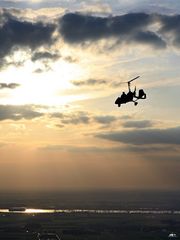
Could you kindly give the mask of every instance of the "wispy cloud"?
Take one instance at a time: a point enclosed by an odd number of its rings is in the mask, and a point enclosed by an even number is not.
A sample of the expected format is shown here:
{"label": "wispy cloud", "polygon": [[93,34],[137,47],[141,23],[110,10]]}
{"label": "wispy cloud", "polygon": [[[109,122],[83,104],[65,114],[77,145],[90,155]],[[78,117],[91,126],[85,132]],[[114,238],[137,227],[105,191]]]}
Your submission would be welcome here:
{"label": "wispy cloud", "polygon": [[105,124],[109,124],[117,120],[117,117],[109,115],[105,115],[107,116],[95,116],[94,119],[97,123]]}
{"label": "wispy cloud", "polygon": [[60,113],[54,113],[50,114],[50,118],[55,118],[59,120],[60,120],[61,124],[60,125],[58,124],[55,126],[64,127],[64,125],[69,124],[75,125],[82,124],[88,125],[92,127],[99,125],[99,124],[107,126],[114,122],[118,121],[119,119],[123,119],[124,116],[119,117],[111,115],[101,115],[95,114],[88,112],[78,111],[78,112]]}
{"label": "wispy cloud", "polygon": [[0,89],[14,89],[20,86],[20,84],[14,83],[8,83],[10,84],[4,83],[0,83]]}
{"label": "wispy cloud", "polygon": [[72,81],[72,84],[76,86],[95,86],[107,84],[107,81],[106,80],[98,79],[100,80],[96,79],[89,79],[85,80],[79,80],[81,81],[76,80]]}
{"label": "wispy cloud", "polygon": [[31,120],[35,118],[37,118],[43,116],[44,114],[35,109],[36,108],[32,105],[23,105],[19,106],[13,105],[0,105],[0,121],[9,120],[17,121],[22,119]]}
{"label": "wispy cloud", "polygon": [[127,121],[122,124],[123,127],[126,128],[147,128],[152,127],[154,126],[154,122],[149,120],[141,120],[137,121]]}
{"label": "wispy cloud", "polygon": [[81,124],[89,124],[90,117],[88,113],[86,112],[85,112],[79,111],[81,112],[76,112],[67,114],[61,113],[55,113],[51,114],[51,118],[56,118],[60,119],[62,124],[76,124],[74,125]]}

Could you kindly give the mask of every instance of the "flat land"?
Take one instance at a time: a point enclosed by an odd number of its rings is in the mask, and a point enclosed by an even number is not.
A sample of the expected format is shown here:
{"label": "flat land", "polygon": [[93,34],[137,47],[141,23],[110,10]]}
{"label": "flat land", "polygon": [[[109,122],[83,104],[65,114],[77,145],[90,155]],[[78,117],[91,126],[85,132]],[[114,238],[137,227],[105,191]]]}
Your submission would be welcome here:
{"label": "flat land", "polygon": [[36,239],[37,233],[46,231],[58,233],[61,238],[65,240],[80,240],[84,239],[91,240],[104,240],[111,239],[109,240],[121,239],[125,240],[138,239],[146,240],[151,239],[153,240],[168,239],[168,234],[173,231],[180,235],[180,216],[176,215],[157,215],[123,214],[61,214],[57,213],[57,214],[3,214],[0,215],[0,239],[6,240],[7,239],[11,240],[15,239],[20,240]]}
{"label": "flat land", "polygon": [[[0,213],[0,240],[32,240],[36,239],[37,233],[46,232],[58,233],[62,240],[135,240],[161,240],[168,239],[169,233],[174,232],[180,237],[180,214],[129,214],[93,213],[72,213],[30,214]],[[0,194],[0,209],[4,208],[25,206],[29,208],[37,208],[74,209],[116,209],[133,210],[137,209],[174,210],[180,211],[180,196],[179,192],[171,193],[137,192],[115,193],[111,192],[101,193],[93,193],[81,192],[83,193],[35,194]]]}

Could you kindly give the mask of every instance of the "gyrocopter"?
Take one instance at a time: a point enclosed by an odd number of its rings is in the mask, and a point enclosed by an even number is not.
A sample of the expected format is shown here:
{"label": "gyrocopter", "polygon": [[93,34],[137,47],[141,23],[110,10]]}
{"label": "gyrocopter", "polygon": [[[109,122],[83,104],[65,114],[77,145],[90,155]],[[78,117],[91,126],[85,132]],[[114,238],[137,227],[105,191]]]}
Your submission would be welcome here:
{"label": "gyrocopter", "polygon": [[136,86],[133,92],[131,90],[131,82],[139,78],[141,76],[138,76],[126,82],[123,82],[128,84],[128,90],[129,90],[127,94],[124,92],[122,92],[121,96],[116,99],[115,104],[117,104],[119,108],[122,105],[120,104],[125,104],[129,102],[133,102],[135,106],[138,104],[138,100],[141,99],[146,99],[146,94],[143,89],[139,89],[139,92],[137,96],[136,90]]}

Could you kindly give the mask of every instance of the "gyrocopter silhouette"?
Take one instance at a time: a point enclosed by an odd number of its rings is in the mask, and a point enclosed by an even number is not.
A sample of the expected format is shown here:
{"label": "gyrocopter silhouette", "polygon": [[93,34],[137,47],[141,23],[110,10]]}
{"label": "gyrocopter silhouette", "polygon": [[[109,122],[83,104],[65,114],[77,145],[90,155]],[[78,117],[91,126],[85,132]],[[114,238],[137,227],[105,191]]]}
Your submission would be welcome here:
{"label": "gyrocopter silhouette", "polygon": [[133,92],[131,90],[131,82],[139,78],[141,76],[138,76],[126,82],[123,82],[128,84],[128,90],[129,90],[127,94],[124,92],[122,92],[121,96],[116,99],[115,104],[117,104],[119,108],[122,105],[120,104],[125,104],[129,102],[133,102],[135,106],[139,103],[137,101],[140,99],[146,99],[146,94],[143,89],[139,89],[139,92],[137,96],[136,93],[136,86]]}

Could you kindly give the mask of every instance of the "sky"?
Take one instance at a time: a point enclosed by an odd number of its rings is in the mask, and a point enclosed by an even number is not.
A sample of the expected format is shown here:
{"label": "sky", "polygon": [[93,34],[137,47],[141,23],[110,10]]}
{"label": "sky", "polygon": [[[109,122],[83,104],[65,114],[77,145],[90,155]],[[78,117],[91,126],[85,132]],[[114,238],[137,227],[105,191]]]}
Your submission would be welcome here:
{"label": "sky", "polygon": [[[179,190],[180,172],[180,103],[179,99],[180,85],[180,2],[175,0],[130,0],[90,0],[86,1],[76,0],[14,0],[10,1],[0,0],[0,157],[0,191],[33,190],[110,190],[129,190],[133,189],[160,190]],[[128,90],[126,82],[137,76],[141,77],[132,83],[132,89],[144,89],[148,98],[140,101],[136,107],[133,103],[124,104],[119,108],[114,103],[117,97]]]}

